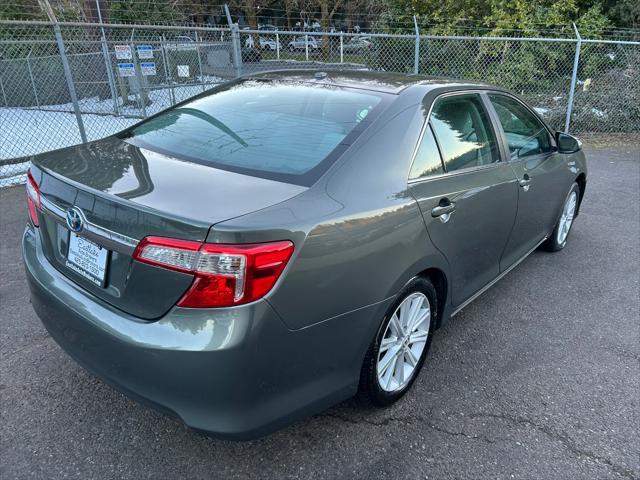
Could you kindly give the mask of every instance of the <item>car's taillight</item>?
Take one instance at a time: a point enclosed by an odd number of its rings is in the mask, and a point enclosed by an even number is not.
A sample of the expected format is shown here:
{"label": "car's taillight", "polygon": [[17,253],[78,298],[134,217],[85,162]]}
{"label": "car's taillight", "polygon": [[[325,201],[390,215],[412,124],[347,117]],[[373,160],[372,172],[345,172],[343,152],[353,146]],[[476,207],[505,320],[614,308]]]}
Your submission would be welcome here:
{"label": "car's taillight", "polygon": [[28,209],[31,221],[34,226],[39,227],[37,211],[40,207],[40,191],[30,171],[28,171],[27,176],[26,188],[27,192],[27,199]]}
{"label": "car's taillight", "polygon": [[254,244],[210,244],[156,237],[145,237],[134,250],[133,258],[137,261],[195,275],[192,285],[179,301],[178,306],[191,308],[222,307],[244,304],[261,298],[271,290],[284,269],[295,247],[291,241],[282,241]]}

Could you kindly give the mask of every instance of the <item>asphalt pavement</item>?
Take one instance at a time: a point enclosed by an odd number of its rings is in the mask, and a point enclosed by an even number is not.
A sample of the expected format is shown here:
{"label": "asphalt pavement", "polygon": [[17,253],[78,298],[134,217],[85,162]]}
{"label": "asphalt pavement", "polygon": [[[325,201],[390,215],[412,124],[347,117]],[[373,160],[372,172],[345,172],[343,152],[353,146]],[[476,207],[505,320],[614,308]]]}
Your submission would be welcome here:
{"label": "asphalt pavement", "polygon": [[31,309],[20,254],[20,239],[26,218],[25,187],[0,189],[0,478],[109,478],[156,479],[197,478],[502,479],[640,479],[640,145],[613,140],[586,145],[590,171],[585,201],[566,248],[557,253],[536,252],[436,333],[430,355],[412,391],[402,401],[387,409],[363,409],[353,399],[260,440],[241,443],[215,440],[194,432],[172,419],[134,402],[82,369],[53,342]]}

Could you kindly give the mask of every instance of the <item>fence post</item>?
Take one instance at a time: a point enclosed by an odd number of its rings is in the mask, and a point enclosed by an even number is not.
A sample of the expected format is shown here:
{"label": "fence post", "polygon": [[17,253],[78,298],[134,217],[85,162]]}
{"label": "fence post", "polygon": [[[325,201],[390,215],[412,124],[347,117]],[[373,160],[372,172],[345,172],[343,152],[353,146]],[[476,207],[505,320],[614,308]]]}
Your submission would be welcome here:
{"label": "fence post", "polygon": [[340,63],[344,63],[343,52],[343,33],[341,30],[339,40],[340,38]]}
{"label": "fence post", "polygon": [[32,52],[32,49],[30,49],[29,53],[26,58],[29,76],[37,107],[40,108],[38,96],[37,91],[33,77],[30,61],[30,57]]}
{"label": "fence post", "polygon": [[280,60],[280,47],[279,38],[279,34],[280,33],[276,32],[276,46],[277,60]]}
{"label": "fence post", "polygon": [[415,14],[413,17],[415,33],[415,40],[414,63],[414,74],[419,74],[419,63],[420,41],[420,35],[418,26]]}
{"label": "fence post", "polygon": [[241,77],[242,67],[241,43],[238,24],[233,24],[231,17],[227,4],[225,2],[224,7],[225,13],[230,30],[231,34],[232,50],[232,54],[233,64],[235,72],[236,77]]}
{"label": "fence post", "polygon": [[569,95],[564,129],[565,133],[568,133],[570,124],[573,105],[574,94],[575,88],[577,81],[577,75],[579,63],[580,54],[582,39],[578,30],[574,22],[573,26],[576,36],[576,48],[573,68]]}
{"label": "fence post", "polygon": [[99,0],[96,0],[96,7],[99,21],[101,25],[101,46],[105,64],[106,71],[114,107],[114,112],[116,115],[120,115],[115,83],[115,79],[113,77],[113,73],[106,38],[104,28],[102,25],[102,18]]}
{"label": "fence post", "polygon": [[2,77],[0,74],[0,91],[2,94],[5,106],[7,107],[9,106],[3,84]]}
{"label": "fence post", "polygon": [[163,67],[165,75],[165,82],[169,83],[170,89],[169,88],[171,105],[175,105],[176,102],[175,98],[174,83],[171,76],[169,74],[168,62],[168,58],[166,54],[165,47],[166,40],[163,33],[160,43],[163,62]]}
{"label": "fence post", "polygon": [[105,66],[107,74],[110,89],[113,101],[115,114],[118,115],[120,114],[119,109],[117,91],[115,84],[111,62],[106,39],[103,31],[101,40],[103,56],[105,61]]}
{"label": "fence post", "polygon": [[198,31],[196,30],[194,31],[195,35],[196,47],[196,52],[198,60],[198,64],[200,73],[200,81],[202,85],[202,90],[204,93],[205,89],[204,80],[200,55],[199,44],[199,40]]}
{"label": "fence post", "polygon": [[60,28],[58,23],[54,23],[53,26],[58,48],[69,93],[73,106],[81,139],[83,143],[87,142],[86,134],[79,106],[74,83],[65,50],[65,46],[63,40]]}
{"label": "fence post", "polygon": [[307,62],[309,61],[309,57],[308,40],[308,36],[306,33],[304,37],[305,39],[305,57]]}
{"label": "fence post", "polygon": [[236,77],[240,77],[242,73],[241,41],[240,38],[239,26],[236,24],[231,24],[231,36],[233,52],[233,61]]}
{"label": "fence post", "polygon": [[134,66],[135,76],[128,78],[133,78],[133,82],[137,84],[137,88],[138,90],[137,94],[140,106],[143,114],[143,118],[147,118],[146,103],[147,105],[147,95],[144,90],[145,81],[144,81],[140,65],[139,64],[139,60],[133,38],[135,29],[131,33],[130,44],[132,60]]}

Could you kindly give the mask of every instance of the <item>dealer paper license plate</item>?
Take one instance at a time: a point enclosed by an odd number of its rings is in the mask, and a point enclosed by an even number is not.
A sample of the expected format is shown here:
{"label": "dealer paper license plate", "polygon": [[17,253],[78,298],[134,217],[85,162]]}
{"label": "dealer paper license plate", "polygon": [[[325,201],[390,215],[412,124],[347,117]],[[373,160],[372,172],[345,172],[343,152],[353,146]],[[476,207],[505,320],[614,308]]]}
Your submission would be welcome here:
{"label": "dealer paper license plate", "polygon": [[85,238],[80,236],[73,232],[70,232],[69,248],[67,258],[66,265],[73,270],[99,286],[104,286],[104,281],[108,254],[108,250]]}

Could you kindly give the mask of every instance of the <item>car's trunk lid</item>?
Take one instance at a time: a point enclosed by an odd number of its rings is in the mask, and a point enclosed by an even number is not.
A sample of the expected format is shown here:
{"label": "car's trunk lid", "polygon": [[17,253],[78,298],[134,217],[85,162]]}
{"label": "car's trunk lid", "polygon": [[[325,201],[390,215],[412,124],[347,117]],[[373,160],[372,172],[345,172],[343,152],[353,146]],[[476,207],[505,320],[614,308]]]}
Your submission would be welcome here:
{"label": "car's trunk lid", "polygon": [[[132,254],[137,242],[145,236],[162,236],[203,242],[211,225],[264,208],[292,197],[303,191],[305,187],[240,174],[180,160],[134,146],[115,137],[34,157],[34,177],[40,188],[43,208],[40,217],[40,229],[45,255],[52,264],[77,284],[109,303],[143,319],[159,318],[177,302],[193,281],[191,275],[168,270],[132,261]],[[70,264],[70,250],[76,251],[78,244],[66,220],[66,213],[74,207],[81,212],[83,227],[77,235],[93,242],[107,251],[106,268],[95,277]],[[97,262],[105,261],[100,254]]]}

